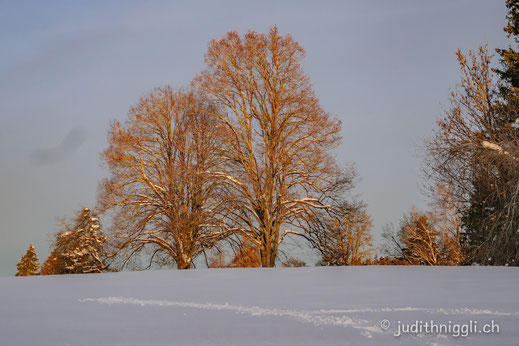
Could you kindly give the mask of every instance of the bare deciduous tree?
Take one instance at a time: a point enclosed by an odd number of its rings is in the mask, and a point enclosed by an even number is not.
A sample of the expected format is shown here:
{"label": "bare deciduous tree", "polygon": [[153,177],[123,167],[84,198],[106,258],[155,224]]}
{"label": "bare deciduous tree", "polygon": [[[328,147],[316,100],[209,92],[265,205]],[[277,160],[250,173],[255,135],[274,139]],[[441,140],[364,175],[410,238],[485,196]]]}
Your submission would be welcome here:
{"label": "bare deciduous tree", "polygon": [[[208,258],[206,263],[208,268],[240,268],[261,267],[261,261],[257,247],[253,246],[247,239],[243,239],[243,237],[235,237],[233,238],[228,238],[225,248],[219,246],[214,248],[216,251]],[[226,251],[226,247],[232,254],[230,261],[227,261]]]}
{"label": "bare deciduous tree", "polygon": [[450,186],[438,185],[436,191],[436,199],[432,206],[433,210],[432,212],[440,237],[440,248],[443,249],[441,261],[443,265],[460,265],[463,261],[462,247],[461,242],[462,230],[461,211],[454,197]]}
{"label": "bare deciduous tree", "polygon": [[450,222],[439,219],[437,215],[429,212],[420,212],[413,208],[408,214],[404,215],[398,232],[395,232],[391,226],[385,226],[383,236],[387,243],[385,250],[387,254],[415,265],[458,265],[460,261],[460,255],[459,234],[455,231],[449,228]]}
{"label": "bare deciduous tree", "polygon": [[274,266],[279,246],[287,234],[304,235],[308,223],[314,216],[315,210],[326,207],[322,200],[324,186],[335,179],[339,171],[329,151],[339,143],[340,122],[331,116],[322,109],[301,64],[305,52],[290,35],[281,36],[275,26],[267,35],[250,31],[242,38],[235,32],[229,32],[223,39],[211,41],[205,57],[207,68],[195,79],[194,84],[200,92],[209,96],[227,112],[225,116],[220,113],[212,114],[228,132],[222,147],[226,168],[216,173],[224,179],[233,203],[228,215],[229,225],[234,231],[247,238],[260,251],[262,267]]}
{"label": "bare deciduous tree", "polygon": [[[426,170],[434,189],[438,184],[451,187],[456,207],[463,212],[463,240],[468,263],[475,262],[489,264],[519,264],[519,210],[517,201],[519,196],[519,132],[517,127],[519,115],[517,100],[504,100],[500,98],[499,89],[500,85],[494,78],[490,67],[491,59],[485,48],[481,48],[475,53],[470,52],[468,58],[458,51],[458,59],[462,72],[462,80],[458,87],[452,94],[451,107],[438,122],[438,127],[433,138],[427,142]],[[441,200],[441,195],[434,195]]]}
{"label": "bare deciduous tree", "polygon": [[440,233],[432,227],[430,219],[432,219],[427,215],[418,213],[414,208],[408,215],[404,216],[404,218],[400,232],[400,240],[404,247],[405,251],[405,257],[413,264],[438,265],[440,261],[438,240]]}
{"label": "bare deciduous tree", "polygon": [[174,91],[169,87],[156,89],[148,95],[141,98],[137,105],[130,109],[127,120],[123,123],[113,122],[109,134],[109,148],[101,155],[112,175],[100,185],[99,205],[102,212],[113,211],[113,226],[111,230],[114,254],[118,254],[123,266],[138,254],[144,251],[150,252],[149,263],[175,263],[179,269],[187,269],[192,266],[194,258],[206,249],[210,248],[225,235],[220,219],[221,199],[217,197],[219,184],[216,178],[208,172],[218,166],[218,149],[222,137],[213,117],[208,115],[218,113],[212,104],[193,92]]}
{"label": "bare deciduous tree", "polygon": [[261,259],[258,252],[257,247],[253,246],[249,241],[245,239],[244,241],[240,241],[239,247],[237,248],[233,257],[230,262],[229,267],[241,268],[256,267],[261,267]]}
{"label": "bare deciduous tree", "polygon": [[372,254],[372,239],[371,232],[372,224],[370,216],[366,213],[364,205],[360,203],[354,204],[344,202],[340,205],[332,209],[321,212],[320,217],[310,228],[310,238],[314,247],[320,252],[322,257],[321,264],[326,265],[357,265],[368,259]]}
{"label": "bare deciduous tree", "polygon": [[307,266],[305,262],[299,259],[292,257],[291,257],[284,261],[283,260],[282,266],[288,268],[301,267],[305,267]]}
{"label": "bare deciduous tree", "polygon": [[436,189],[438,183],[451,186],[456,200],[463,203],[469,203],[473,185],[474,170],[479,157],[486,152],[484,147],[490,145],[491,139],[485,137],[492,133],[496,125],[495,121],[496,85],[490,69],[491,58],[483,47],[476,53],[470,52],[469,60],[459,50],[457,55],[462,73],[461,83],[451,95],[451,107],[445,112],[445,116],[438,120],[438,127],[433,138],[428,141],[426,163],[427,172],[432,180],[432,188]]}

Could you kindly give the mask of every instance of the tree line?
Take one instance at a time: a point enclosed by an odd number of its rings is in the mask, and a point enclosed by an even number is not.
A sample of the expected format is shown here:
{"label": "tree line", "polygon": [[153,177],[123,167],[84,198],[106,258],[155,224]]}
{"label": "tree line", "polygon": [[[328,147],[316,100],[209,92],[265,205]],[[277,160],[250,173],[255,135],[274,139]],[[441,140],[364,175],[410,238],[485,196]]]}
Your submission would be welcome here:
{"label": "tree line", "polygon": [[[267,34],[250,31],[243,36],[231,31],[219,40],[212,40],[205,55],[205,69],[196,76],[189,87],[178,89],[168,86],[152,90],[131,107],[126,120],[112,122],[108,134],[108,148],[100,155],[110,174],[99,185],[98,202],[94,212],[85,207],[54,236],[51,254],[38,272],[36,255],[32,246],[19,264],[17,275],[83,273],[167,265],[186,270],[196,265],[195,259],[202,258],[207,267],[241,267],[304,266],[304,262],[285,253],[282,248],[287,239],[296,237],[311,245],[321,256],[320,265],[399,264],[430,265],[459,265],[466,264],[517,265],[519,260],[518,177],[518,53],[511,47],[496,51],[500,57],[500,68],[491,68],[492,57],[485,47],[466,55],[459,51],[457,55],[463,77],[451,96],[451,106],[439,120],[433,136],[425,141],[424,171],[433,202],[429,211],[409,210],[398,227],[384,226],[384,257],[373,256],[372,221],[363,202],[351,196],[358,176],[352,165],[342,166],[334,159],[334,151],[341,143],[341,122],[322,108],[302,65],[306,51],[289,35],[282,36],[274,26]],[[505,1],[508,9],[506,32],[518,44],[519,1]],[[105,233],[101,230],[100,216],[110,223]]]}

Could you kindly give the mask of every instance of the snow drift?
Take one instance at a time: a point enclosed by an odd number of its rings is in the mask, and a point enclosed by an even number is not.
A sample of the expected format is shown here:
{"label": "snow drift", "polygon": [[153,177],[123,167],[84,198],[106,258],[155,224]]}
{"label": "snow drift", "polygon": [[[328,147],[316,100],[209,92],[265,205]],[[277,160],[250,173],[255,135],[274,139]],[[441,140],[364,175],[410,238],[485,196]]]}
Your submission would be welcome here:
{"label": "snow drift", "polygon": [[[360,266],[355,267],[276,268],[268,269],[206,269],[183,271],[168,270],[160,271],[11,278],[0,278],[0,344],[5,345],[302,345],[413,345],[420,344],[443,345],[457,344],[486,345],[490,344],[513,345],[519,340],[519,268],[491,267],[430,267]],[[499,332],[485,333],[473,332],[465,337],[447,333],[414,333],[396,336],[399,324],[411,324],[417,321],[449,325],[462,325],[474,320],[479,327],[492,323],[499,326]]]}

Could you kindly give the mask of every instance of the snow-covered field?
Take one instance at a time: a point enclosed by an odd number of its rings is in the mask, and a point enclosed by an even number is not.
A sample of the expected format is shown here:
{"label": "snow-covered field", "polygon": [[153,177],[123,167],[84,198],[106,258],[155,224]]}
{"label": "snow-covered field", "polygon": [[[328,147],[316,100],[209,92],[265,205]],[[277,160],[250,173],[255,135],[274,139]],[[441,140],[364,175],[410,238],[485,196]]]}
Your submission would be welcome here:
{"label": "snow-covered field", "polygon": [[[220,269],[180,271],[159,271],[16,278],[0,278],[0,345],[389,345],[394,344],[415,345],[420,344],[519,345],[519,268],[487,267],[369,267],[332,267],[253,269]],[[399,320],[401,325],[407,323],[429,323],[450,325],[451,333],[426,333],[397,336]],[[477,329],[487,324],[499,327],[499,333],[473,333],[465,337],[453,337],[458,327],[461,335],[471,320]]]}

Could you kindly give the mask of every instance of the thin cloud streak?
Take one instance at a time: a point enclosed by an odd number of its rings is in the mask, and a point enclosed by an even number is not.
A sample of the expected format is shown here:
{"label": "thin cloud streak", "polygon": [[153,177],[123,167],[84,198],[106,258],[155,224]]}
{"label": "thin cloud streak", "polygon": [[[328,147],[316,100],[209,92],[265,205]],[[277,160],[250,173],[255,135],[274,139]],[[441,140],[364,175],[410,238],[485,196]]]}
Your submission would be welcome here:
{"label": "thin cloud streak", "polygon": [[33,150],[28,159],[34,164],[39,166],[55,164],[67,159],[77,151],[85,141],[87,137],[87,134],[85,130],[81,128],[73,128],[67,135],[59,146],[53,148]]}

